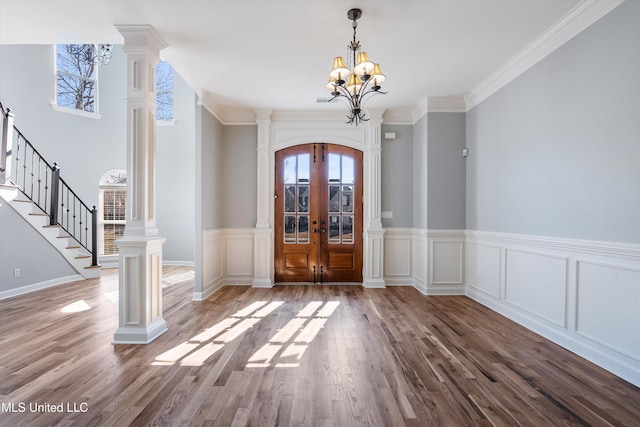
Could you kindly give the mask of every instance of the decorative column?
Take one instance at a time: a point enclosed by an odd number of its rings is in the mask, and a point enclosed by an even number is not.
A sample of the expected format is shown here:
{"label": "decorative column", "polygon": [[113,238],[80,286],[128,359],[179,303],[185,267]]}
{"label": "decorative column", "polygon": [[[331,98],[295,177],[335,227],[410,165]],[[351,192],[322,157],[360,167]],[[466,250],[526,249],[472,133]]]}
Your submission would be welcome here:
{"label": "decorative column", "polygon": [[123,237],[117,241],[119,252],[119,326],[114,335],[114,344],[145,344],[152,341],[168,329],[162,315],[162,246],[165,239],[159,236],[156,224],[155,197],[155,158],[156,154],[155,115],[155,66],[159,59],[159,51],[168,45],[150,25],[116,25],[117,30],[124,36],[124,50],[127,55],[127,199],[126,224]]}
{"label": "decorative column", "polygon": [[[273,196],[270,192],[270,180],[274,180],[270,156],[270,120],[271,110],[256,110],[256,120],[258,128],[257,143],[257,221],[254,233],[254,271],[253,287],[273,287],[273,267],[274,263],[273,252],[274,248],[273,233],[270,219],[272,210]],[[263,179],[268,175],[269,179]]]}
{"label": "decorative column", "polygon": [[367,176],[365,182],[370,183],[365,189],[365,206],[366,210],[364,232],[364,269],[363,286],[370,288],[385,288],[384,273],[384,233],[381,220],[381,127],[383,110],[372,110],[368,111],[370,119],[366,124],[365,133],[365,143],[368,149],[365,154],[365,172]]}

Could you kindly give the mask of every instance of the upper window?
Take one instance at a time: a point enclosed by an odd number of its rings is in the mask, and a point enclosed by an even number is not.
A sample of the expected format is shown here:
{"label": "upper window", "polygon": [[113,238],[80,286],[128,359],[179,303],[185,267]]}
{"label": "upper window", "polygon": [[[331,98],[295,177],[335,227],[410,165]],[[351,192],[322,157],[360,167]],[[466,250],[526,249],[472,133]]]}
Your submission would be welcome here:
{"label": "upper window", "polygon": [[84,44],[60,44],[55,46],[56,52],[56,72],[57,76],[56,89],[56,104],[59,106],[91,113],[97,113],[96,91],[97,81],[97,67],[92,57],[93,52],[92,45]]}
{"label": "upper window", "polygon": [[174,74],[173,69],[169,63],[165,61],[161,61],[156,66],[156,120],[160,121],[169,122],[174,120]]}

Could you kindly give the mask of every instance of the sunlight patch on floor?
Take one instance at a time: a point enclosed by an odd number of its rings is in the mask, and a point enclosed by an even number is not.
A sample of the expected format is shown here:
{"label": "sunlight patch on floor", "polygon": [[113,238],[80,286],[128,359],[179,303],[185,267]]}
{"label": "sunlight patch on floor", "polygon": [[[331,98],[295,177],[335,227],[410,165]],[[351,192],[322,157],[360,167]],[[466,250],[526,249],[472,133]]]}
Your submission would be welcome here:
{"label": "sunlight patch on floor", "polygon": [[174,274],[167,275],[163,275],[162,280],[162,285],[174,285],[189,281],[194,279],[195,275],[194,271],[183,272]]}
{"label": "sunlight patch on floor", "polygon": [[118,303],[119,299],[119,293],[116,289],[115,291],[110,291],[105,293],[104,296],[112,302],[117,303]]}
{"label": "sunlight patch on floor", "polygon": [[182,366],[201,366],[212,356],[227,344],[240,337],[263,319],[283,305],[285,301],[257,301],[238,311],[231,316],[204,330],[187,341],[157,356],[151,365],[156,366],[170,366],[178,364]]}
{"label": "sunlight patch on floor", "polygon": [[[239,310],[232,315],[205,329],[188,340],[172,348],[157,356],[151,365],[156,366],[201,366],[210,358],[231,342],[237,339],[254,327],[264,318],[273,313],[284,305],[284,301],[256,301]],[[251,368],[264,368],[272,366],[283,368],[297,367],[311,342],[315,340],[324,327],[329,317],[333,315],[341,303],[338,301],[312,301],[299,311],[296,317],[288,321],[285,326],[277,330],[270,339],[247,360],[246,367]]]}
{"label": "sunlight patch on floor", "polygon": [[336,301],[331,301],[324,303],[320,301],[313,301],[300,311],[296,318],[291,319],[283,328],[279,329],[265,345],[251,356],[246,364],[246,368],[265,368],[273,365],[279,368],[287,368],[298,367],[301,360],[309,345],[317,336],[324,327],[328,319],[339,306],[340,302]]}
{"label": "sunlight patch on floor", "polygon": [[78,300],[80,301],[77,301],[67,305],[61,309],[62,314],[63,313],[74,313],[86,311],[91,309],[91,307],[87,302],[83,300]]}

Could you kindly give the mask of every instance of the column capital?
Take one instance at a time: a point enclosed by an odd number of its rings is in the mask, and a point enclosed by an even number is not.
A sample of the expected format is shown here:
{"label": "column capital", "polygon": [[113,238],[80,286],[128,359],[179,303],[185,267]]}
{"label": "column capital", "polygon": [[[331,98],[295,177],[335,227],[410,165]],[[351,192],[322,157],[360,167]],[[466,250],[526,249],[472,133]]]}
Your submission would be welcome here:
{"label": "column capital", "polygon": [[256,123],[259,125],[266,125],[270,124],[272,111],[271,109],[255,109],[254,112],[256,116]]}
{"label": "column capital", "polygon": [[149,49],[157,53],[158,53],[169,45],[156,30],[150,25],[115,25],[116,28],[124,38],[124,45],[123,50],[127,53],[144,53]]}

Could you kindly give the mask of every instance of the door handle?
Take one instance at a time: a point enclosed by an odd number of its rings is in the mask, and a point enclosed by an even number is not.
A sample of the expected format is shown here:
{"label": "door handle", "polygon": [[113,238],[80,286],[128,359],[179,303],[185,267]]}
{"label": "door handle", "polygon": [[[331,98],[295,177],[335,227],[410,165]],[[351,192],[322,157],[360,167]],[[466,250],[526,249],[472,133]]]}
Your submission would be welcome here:
{"label": "door handle", "polygon": [[312,231],[313,233],[317,233],[317,229],[315,228],[313,228]]}
{"label": "door handle", "polygon": [[324,228],[322,228],[321,231],[322,233],[326,233],[326,229]]}

